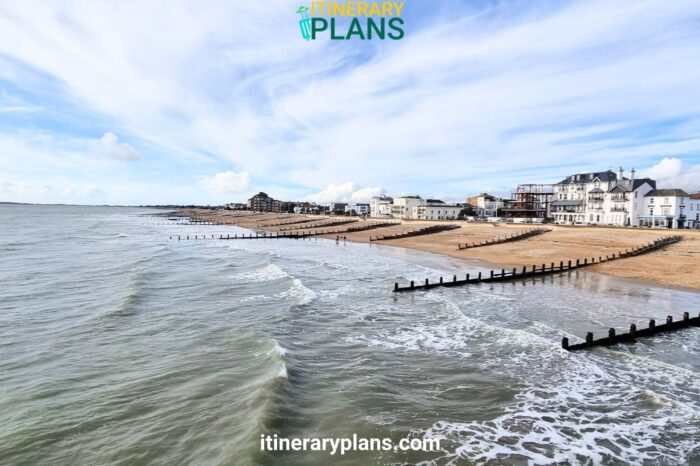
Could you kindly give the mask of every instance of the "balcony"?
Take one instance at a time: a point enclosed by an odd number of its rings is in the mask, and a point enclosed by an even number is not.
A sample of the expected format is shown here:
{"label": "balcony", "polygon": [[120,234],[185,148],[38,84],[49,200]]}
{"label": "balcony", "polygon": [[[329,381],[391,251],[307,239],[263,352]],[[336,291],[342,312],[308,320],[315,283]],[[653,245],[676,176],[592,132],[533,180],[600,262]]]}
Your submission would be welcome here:
{"label": "balcony", "polygon": [[628,212],[628,209],[624,207],[612,207],[611,210],[611,212],[624,212],[624,213]]}

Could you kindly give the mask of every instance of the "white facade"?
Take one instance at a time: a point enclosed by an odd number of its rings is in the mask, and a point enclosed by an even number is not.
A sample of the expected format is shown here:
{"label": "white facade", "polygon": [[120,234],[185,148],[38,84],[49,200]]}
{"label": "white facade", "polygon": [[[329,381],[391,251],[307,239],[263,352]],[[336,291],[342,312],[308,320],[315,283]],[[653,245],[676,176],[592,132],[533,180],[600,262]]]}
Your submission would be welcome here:
{"label": "white facade", "polygon": [[357,215],[364,216],[369,215],[370,211],[370,204],[363,204],[360,203],[356,204],[349,204],[345,206],[345,213],[351,214],[353,213]]}
{"label": "white facade", "polygon": [[554,185],[554,198],[550,206],[549,216],[557,223],[564,224],[581,224],[623,226],[639,225],[639,216],[644,210],[644,196],[656,187],[655,181],[647,178],[636,180],[632,169],[630,178],[625,178],[621,167],[617,174],[609,170],[605,172],[575,174]]}
{"label": "white facade", "polygon": [[392,216],[393,198],[386,196],[377,196],[373,197],[370,203],[370,216],[377,218],[388,218]]}
{"label": "white facade", "polygon": [[464,207],[461,205],[450,205],[438,200],[423,200],[421,204],[413,208],[412,217],[413,219],[422,220],[446,220],[457,219],[459,214]]}
{"label": "white facade", "polygon": [[421,204],[422,200],[419,196],[405,196],[394,199],[392,209],[392,217],[397,218],[409,219],[413,218],[413,209]]}
{"label": "white facade", "polygon": [[689,213],[692,212],[691,206],[696,207],[694,203],[691,203],[690,195],[684,191],[679,189],[662,189],[649,192],[645,197],[645,209],[639,217],[639,226],[658,228],[685,228]]}
{"label": "white facade", "polygon": [[686,223],[688,228],[693,228],[700,229],[700,193],[691,196],[689,200],[689,206],[687,212],[687,217]]}

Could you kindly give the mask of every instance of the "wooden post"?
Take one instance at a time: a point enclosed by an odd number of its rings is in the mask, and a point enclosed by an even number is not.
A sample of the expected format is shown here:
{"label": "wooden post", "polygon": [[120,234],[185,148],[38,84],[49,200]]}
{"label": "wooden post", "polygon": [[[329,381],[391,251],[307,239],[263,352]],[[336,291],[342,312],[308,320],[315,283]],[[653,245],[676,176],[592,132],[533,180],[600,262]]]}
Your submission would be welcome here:
{"label": "wooden post", "polygon": [[568,268],[570,269],[572,265],[572,261],[570,259],[568,262]]}
{"label": "wooden post", "polygon": [[425,286],[428,286],[429,284],[429,279],[426,278],[425,281]]}
{"label": "wooden post", "polygon": [[683,320],[686,321],[690,320],[689,319],[689,314],[688,312],[684,312],[683,316]]}
{"label": "wooden post", "polygon": [[578,258],[576,261],[576,266],[577,268],[580,264],[580,260]]}
{"label": "wooden post", "polygon": [[410,288],[413,289],[414,287],[414,281],[411,281],[410,284]]}
{"label": "wooden post", "polygon": [[443,284],[443,279],[442,275],[439,279],[439,283],[442,284]]}
{"label": "wooden post", "polygon": [[523,270],[522,272],[524,275],[527,271],[527,270],[526,266],[523,266]]}
{"label": "wooden post", "polygon": [[587,265],[588,263],[588,261],[586,257],[584,260],[584,265]]}
{"label": "wooden post", "polygon": [[492,269],[490,272],[490,278],[492,279],[494,277],[494,273]]}
{"label": "wooden post", "polygon": [[649,329],[652,334],[655,332],[655,320],[653,319],[652,318],[649,322]]}
{"label": "wooden post", "polygon": [[636,333],[637,329],[635,324],[631,324],[629,333],[632,339],[636,338]]}
{"label": "wooden post", "polygon": [[457,280],[457,275],[453,275],[453,282],[456,282]]}
{"label": "wooden post", "polygon": [[466,281],[469,281],[470,279],[470,275],[468,272],[466,275]]}
{"label": "wooden post", "polygon": [[586,336],[586,344],[588,347],[592,346],[593,342],[593,334],[592,332],[588,332]]}
{"label": "wooden post", "polygon": [[614,341],[616,334],[616,332],[614,328],[610,328],[608,337],[610,341]]}
{"label": "wooden post", "polygon": [[480,282],[482,279],[482,272],[479,272],[478,279]]}
{"label": "wooden post", "polygon": [[567,337],[563,337],[562,340],[562,347],[564,350],[568,350],[569,346],[569,341]]}
{"label": "wooden post", "polygon": [[517,272],[516,268],[513,268],[512,275],[513,276],[515,277],[517,273]]}
{"label": "wooden post", "polygon": [[398,283],[395,283],[394,291],[398,291],[399,287]]}
{"label": "wooden post", "polygon": [[668,317],[667,315],[666,324],[668,324],[669,325],[673,323],[673,317],[669,315]]}

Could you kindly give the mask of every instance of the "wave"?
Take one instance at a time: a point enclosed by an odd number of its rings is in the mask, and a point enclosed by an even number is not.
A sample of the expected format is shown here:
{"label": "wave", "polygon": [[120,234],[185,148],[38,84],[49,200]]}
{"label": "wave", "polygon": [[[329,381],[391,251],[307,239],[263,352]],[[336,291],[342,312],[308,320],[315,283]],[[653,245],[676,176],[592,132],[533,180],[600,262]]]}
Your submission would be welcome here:
{"label": "wave", "polygon": [[231,276],[231,279],[239,282],[248,283],[255,283],[271,281],[286,278],[292,278],[289,274],[274,264],[269,264],[264,267],[251,271],[241,272]]}
{"label": "wave", "polygon": [[317,299],[318,295],[312,290],[303,285],[302,281],[295,278],[293,281],[292,285],[288,292],[287,291],[288,295],[294,297],[297,301],[297,305],[306,305],[312,302]]}

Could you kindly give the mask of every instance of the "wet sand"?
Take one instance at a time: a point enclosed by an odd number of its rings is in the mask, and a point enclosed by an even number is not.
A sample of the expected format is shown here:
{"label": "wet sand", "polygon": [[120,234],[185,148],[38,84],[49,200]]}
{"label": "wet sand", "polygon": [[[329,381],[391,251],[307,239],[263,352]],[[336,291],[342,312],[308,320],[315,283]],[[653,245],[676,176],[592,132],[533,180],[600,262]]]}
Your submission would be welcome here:
{"label": "wet sand", "polygon": [[[496,239],[505,235],[540,227],[540,225],[506,224],[496,224],[453,221],[461,228],[445,232],[400,239],[375,242],[381,244],[436,253],[461,259],[481,261],[499,267],[509,268],[611,255],[643,244],[662,236],[679,234],[683,236],[683,240],[664,249],[640,256],[593,266],[587,270],[613,276],[641,280],[661,285],[700,290],[700,230],[641,229],[545,225],[553,231],[519,241],[463,250],[458,250],[458,245]],[[317,219],[319,224],[332,222],[339,217],[279,214],[248,215],[240,213],[199,210],[188,210],[181,213],[191,216],[246,228],[277,232],[282,228],[305,225],[299,224],[276,227],[261,227],[260,224]],[[400,224],[360,232],[338,233],[349,241],[361,243],[368,243],[371,237],[399,233],[444,222],[404,221]],[[358,225],[380,221],[395,222],[397,219],[376,219],[358,220]],[[326,228],[294,229],[300,233],[322,230]],[[349,224],[328,228],[341,231],[356,224]],[[336,234],[320,236],[335,239]]]}

